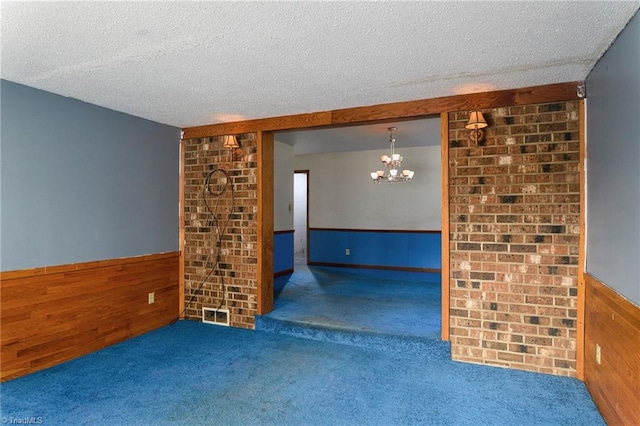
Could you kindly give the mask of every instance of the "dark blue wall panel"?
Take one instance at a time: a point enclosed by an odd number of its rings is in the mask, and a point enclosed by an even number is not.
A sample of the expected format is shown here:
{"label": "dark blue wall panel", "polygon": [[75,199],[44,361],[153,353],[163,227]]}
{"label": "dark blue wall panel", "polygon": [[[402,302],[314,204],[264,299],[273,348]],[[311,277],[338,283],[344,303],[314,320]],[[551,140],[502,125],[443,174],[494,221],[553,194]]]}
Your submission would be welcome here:
{"label": "dark blue wall panel", "polygon": [[274,234],[274,274],[293,269],[294,265],[294,233],[292,232]]}
{"label": "dark blue wall panel", "polygon": [[[399,231],[372,231],[311,229],[309,235],[309,262],[314,263],[328,263],[361,266],[374,266],[383,267],[441,269],[441,233],[430,233]],[[350,249],[350,254],[346,255],[346,249]]]}

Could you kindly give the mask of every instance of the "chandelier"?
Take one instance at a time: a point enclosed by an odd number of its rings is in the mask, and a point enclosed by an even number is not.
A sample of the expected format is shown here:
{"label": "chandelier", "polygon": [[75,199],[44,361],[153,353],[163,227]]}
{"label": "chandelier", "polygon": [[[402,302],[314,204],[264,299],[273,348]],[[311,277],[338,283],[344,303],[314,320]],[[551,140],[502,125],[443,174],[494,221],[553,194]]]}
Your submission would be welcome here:
{"label": "chandelier", "polygon": [[389,171],[388,175],[385,175],[385,170],[379,170],[370,174],[371,177],[374,183],[389,182],[391,183],[396,182],[411,182],[414,175],[414,171],[406,169],[401,169],[403,158],[401,155],[395,153],[394,147],[395,143],[395,139],[392,133],[396,130],[396,127],[388,127],[390,134],[389,140],[390,144],[390,155],[382,155],[380,159],[382,163]]}

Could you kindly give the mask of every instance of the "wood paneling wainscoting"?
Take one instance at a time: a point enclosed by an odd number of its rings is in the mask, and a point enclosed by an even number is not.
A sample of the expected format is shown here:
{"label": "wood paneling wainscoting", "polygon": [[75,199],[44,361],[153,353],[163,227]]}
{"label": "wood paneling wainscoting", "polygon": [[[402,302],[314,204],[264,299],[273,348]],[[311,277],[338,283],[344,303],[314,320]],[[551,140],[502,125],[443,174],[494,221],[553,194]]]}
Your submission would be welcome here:
{"label": "wood paneling wainscoting", "polygon": [[[611,425],[640,425],[640,307],[629,301],[591,275],[584,273],[585,285],[585,378],[586,386],[607,423]],[[596,344],[600,346],[600,365],[596,359]]]}
{"label": "wood paneling wainscoting", "polygon": [[[0,273],[0,317],[1,325],[0,338],[1,346],[0,377],[2,381],[25,375],[75,358],[168,324],[179,315],[179,251],[144,256],[89,262]],[[148,295],[153,291],[156,301],[150,305]]]}

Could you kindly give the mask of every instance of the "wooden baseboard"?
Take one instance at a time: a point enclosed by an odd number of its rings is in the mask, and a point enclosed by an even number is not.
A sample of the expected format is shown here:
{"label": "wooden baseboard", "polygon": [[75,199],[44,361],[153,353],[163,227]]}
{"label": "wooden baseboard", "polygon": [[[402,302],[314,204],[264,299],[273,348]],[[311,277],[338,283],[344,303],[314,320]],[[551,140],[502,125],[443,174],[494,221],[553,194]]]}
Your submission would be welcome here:
{"label": "wooden baseboard", "polygon": [[[0,319],[2,326],[0,333],[0,380],[4,381],[31,373],[72,359],[168,324],[179,315],[179,251],[152,255],[5,272],[0,273]],[[148,295],[153,291],[155,300],[153,304],[148,303]]]}
{"label": "wooden baseboard", "polygon": [[274,273],[274,278],[277,277],[283,276],[284,275],[291,274],[294,272],[294,268],[292,268],[284,270]]}
{"label": "wooden baseboard", "polygon": [[[629,301],[591,275],[585,273],[585,348],[584,353],[585,383],[597,406],[607,423],[613,425],[640,425],[640,343],[640,307]],[[596,359],[596,344],[600,347],[600,364]]]}

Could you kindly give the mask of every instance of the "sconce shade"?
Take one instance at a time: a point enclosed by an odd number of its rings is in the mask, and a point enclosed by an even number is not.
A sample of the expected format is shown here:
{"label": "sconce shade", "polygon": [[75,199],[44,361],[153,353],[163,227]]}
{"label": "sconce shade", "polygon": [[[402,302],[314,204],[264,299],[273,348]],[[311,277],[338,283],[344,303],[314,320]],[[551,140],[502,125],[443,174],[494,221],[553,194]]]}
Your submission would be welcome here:
{"label": "sconce shade", "polygon": [[224,135],[223,138],[223,147],[226,148],[238,148],[239,144],[235,135]]}
{"label": "sconce shade", "polygon": [[482,112],[478,111],[472,111],[470,114],[468,124],[464,127],[467,129],[479,129],[487,127],[488,125],[484,117],[483,116]]}

